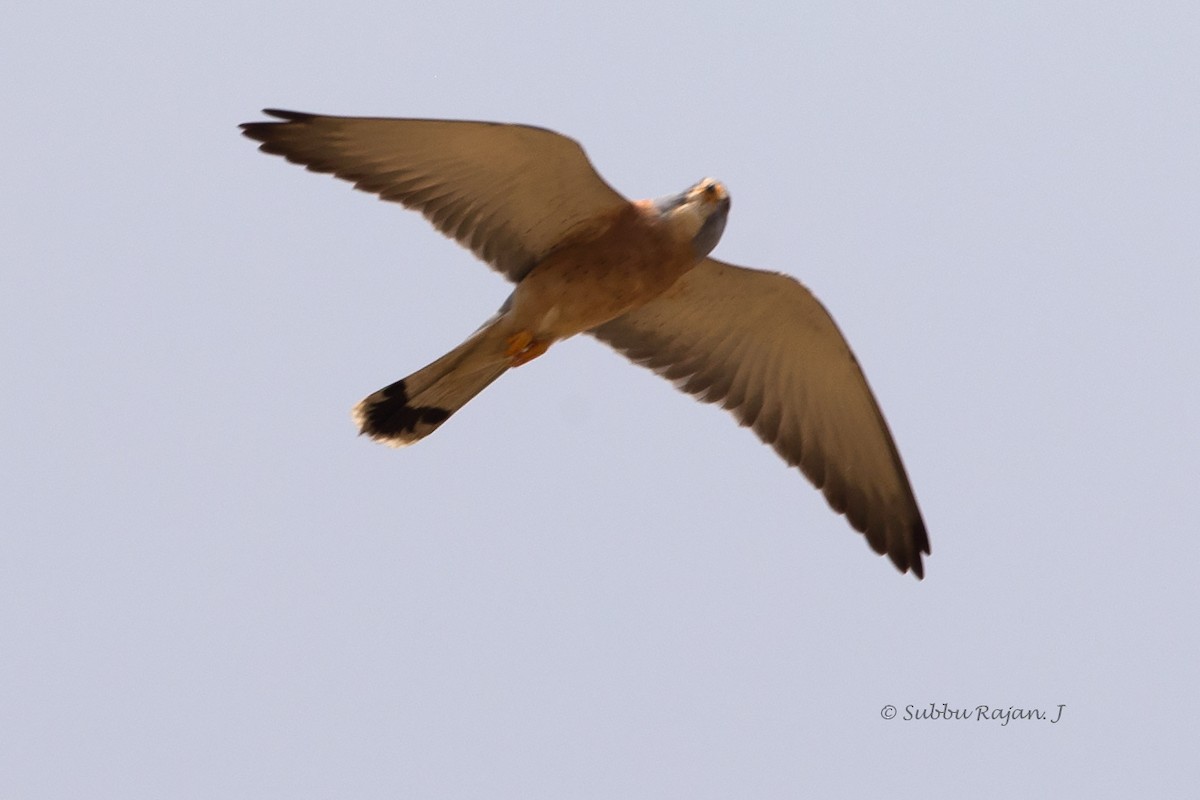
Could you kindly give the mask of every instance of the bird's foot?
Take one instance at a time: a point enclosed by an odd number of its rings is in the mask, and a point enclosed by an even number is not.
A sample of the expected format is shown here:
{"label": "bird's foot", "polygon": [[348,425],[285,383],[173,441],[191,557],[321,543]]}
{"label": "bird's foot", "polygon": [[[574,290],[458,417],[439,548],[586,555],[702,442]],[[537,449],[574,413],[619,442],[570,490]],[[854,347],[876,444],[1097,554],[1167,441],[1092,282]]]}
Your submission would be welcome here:
{"label": "bird's foot", "polygon": [[505,356],[511,359],[511,367],[518,367],[545,353],[550,345],[550,341],[536,340],[528,330],[522,330],[512,336],[508,339]]}

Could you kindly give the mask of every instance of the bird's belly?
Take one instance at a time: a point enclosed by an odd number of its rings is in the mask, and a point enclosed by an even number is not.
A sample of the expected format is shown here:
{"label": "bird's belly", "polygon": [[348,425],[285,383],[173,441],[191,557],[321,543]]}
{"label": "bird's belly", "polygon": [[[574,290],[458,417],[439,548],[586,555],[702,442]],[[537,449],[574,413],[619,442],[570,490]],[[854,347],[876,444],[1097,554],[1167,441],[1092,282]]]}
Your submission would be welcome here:
{"label": "bird's belly", "polygon": [[521,282],[514,292],[511,312],[517,325],[531,331],[539,338],[557,340],[591,329],[646,303],[663,293],[699,261],[686,243],[635,237],[635,241],[626,243],[599,241],[564,248],[537,265]]}

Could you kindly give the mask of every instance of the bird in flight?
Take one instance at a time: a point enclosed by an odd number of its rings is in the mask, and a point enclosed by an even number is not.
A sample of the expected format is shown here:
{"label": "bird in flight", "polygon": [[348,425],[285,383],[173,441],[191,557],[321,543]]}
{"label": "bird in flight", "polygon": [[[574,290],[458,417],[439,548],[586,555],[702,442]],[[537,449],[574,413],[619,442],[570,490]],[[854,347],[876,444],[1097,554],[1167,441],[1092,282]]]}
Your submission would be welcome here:
{"label": "bird in flight", "polygon": [[898,450],[859,365],[829,314],[804,286],[788,275],[730,265],[707,256],[721,237],[730,208],[730,196],[722,183],[706,178],[680,194],[654,200],[628,201],[599,177],[578,142],[547,129],[522,125],[463,121],[326,116],[272,109],[263,112],[274,119],[240,125],[263,151],[352,182],[358,188],[421,212],[438,230],[458,241],[516,285],[497,313],[463,343],[420,370],[367,396],[352,411],[361,433],[391,446],[405,446],[428,435],[505,372],[538,357],[557,341],[586,332],[704,402],[719,403],[806,476],[879,554],[886,554],[900,571],[923,577],[922,553],[931,553],[926,530]]}

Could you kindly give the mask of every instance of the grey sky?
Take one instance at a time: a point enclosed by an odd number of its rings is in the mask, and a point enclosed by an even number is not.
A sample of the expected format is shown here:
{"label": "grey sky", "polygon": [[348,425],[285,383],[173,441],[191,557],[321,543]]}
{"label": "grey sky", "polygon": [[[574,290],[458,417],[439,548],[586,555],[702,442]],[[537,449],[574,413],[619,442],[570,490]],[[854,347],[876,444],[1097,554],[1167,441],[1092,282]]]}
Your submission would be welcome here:
{"label": "grey sky", "polygon": [[[1199,780],[1195,712],[1200,359],[1200,11],[1194,3],[939,3],[681,4],[316,4],[19,3],[0,27],[5,168],[0,188],[0,362],[5,386],[0,438],[0,798],[740,797],[1188,796]],[[265,105],[328,113],[492,119],[545,125],[580,139],[603,177],[629,197],[665,195],[710,174],[728,185],[734,206],[717,258],[796,274],[830,308],[865,368],[902,451],[934,544],[924,583],[899,575],[749,432],[592,341],[570,341],[499,381],[425,442],[396,452],[355,437],[349,407],[462,341],[507,295],[505,283],[414,214],[260,153],[235,130]],[[903,721],[905,706],[1065,708],[1060,722]]]}

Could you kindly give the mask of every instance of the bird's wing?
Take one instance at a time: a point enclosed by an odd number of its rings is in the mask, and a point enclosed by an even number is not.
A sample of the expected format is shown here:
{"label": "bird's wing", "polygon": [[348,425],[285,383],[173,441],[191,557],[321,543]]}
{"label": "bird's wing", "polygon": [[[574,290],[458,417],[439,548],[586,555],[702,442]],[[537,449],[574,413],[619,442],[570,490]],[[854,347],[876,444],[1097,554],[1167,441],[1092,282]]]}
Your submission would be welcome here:
{"label": "bird's wing", "polygon": [[263,112],[284,121],[243,123],[243,134],[262,143],[260,149],[320,172],[327,172],[353,182],[356,187],[419,211],[442,232],[458,241],[515,282],[572,230],[627,202],[595,172],[578,142],[543,128],[495,123],[433,120],[337,117],[269,109]]}
{"label": "bird's wing", "polygon": [[651,369],[702,401],[720,403],[823,491],[830,505],[862,532],[875,552],[887,554],[899,569],[923,577],[922,553],[930,553],[926,530],[904,468],[885,421],[854,355],[826,310],[803,285],[786,275],[742,268],[707,258],[660,297],[590,332],[635,362]]}

